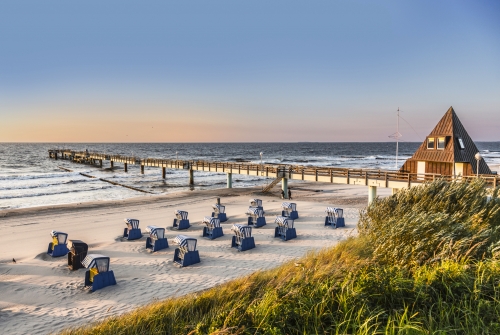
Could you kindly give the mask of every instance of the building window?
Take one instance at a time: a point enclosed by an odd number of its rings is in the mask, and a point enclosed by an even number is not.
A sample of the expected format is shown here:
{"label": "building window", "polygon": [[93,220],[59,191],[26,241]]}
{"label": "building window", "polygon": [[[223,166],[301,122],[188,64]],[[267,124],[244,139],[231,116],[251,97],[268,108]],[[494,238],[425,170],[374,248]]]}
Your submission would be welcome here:
{"label": "building window", "polygon": [[465,146],[463,141],[462,138],[458,138],[458,142],[460,147],[460,149],[463,149],[461,150],[465,149]]}
{"label": "building window", "polygon": [[435,139],[433,138],[428,138],[427,145],[427,149],[434,149],[434,145]]}
{"label": "building window", "polygon": [[438,138],[437,149],[442,150],[446,149],[445,148],[446,142],[446,138],[444,137],[440,137]]}

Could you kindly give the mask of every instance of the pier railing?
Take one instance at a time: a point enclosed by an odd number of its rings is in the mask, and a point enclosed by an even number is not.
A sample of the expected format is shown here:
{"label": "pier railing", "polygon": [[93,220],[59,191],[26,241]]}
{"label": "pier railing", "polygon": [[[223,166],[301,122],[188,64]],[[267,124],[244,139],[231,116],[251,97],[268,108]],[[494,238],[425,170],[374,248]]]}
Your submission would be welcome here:
{"label": "pier railing", "polygon": [[[394,187],[395,183],[400,186],[404,185],[409,187],[413,184],[427,182],[442,178],[447,181],[456,180],[472,180],[479,176],[459,176],[436,174],[422,174],[385,170],[306,166],[298,165],[272,164],[259,164],[247,162],[220,162],[201,160],[181,160],[177,159],[141,158],[133,156],[113,155],[95,152],[64,150],[49,150],[49,157],[68,159],[82,163],[94,163],[99,160],[101,167],[104,160],[120,163],[140,165],[142,174],[145,167],[155,167],[227,173],[244,174],[272,178],[284,177],[289,179],[336,183],[386,187]],[[500,185],[500,175],[478,175],[486,182],[487,186],[494,187]]]}

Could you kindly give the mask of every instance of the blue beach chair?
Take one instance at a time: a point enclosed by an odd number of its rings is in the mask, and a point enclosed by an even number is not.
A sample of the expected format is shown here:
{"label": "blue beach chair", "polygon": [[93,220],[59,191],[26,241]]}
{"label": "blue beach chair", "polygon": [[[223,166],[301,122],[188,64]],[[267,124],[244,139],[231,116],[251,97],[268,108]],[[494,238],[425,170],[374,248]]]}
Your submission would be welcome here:
{"label": "blue beach chair", "polygon": [[214,239],[223,236],[223,231],[220,223],[220,219],[212,217],[205,217],[204,216],[203,223],[207,226],[203,228],[203,237],[206,237],[213,240]]}
{"label": "blue beach chair", "polygon": [[110,258],[106,256],[97,254],[88,254],[86,258],[83,260],[82,265],[88,269],[85,274],[85,287],[90,286],[92,291],[95,291],[111,285],[116,285],[116,282],[113,271],[109,270]]}
{"label": "blue beach chair", "polygon": [[200,262],[199,252],[196,249],[197,239],[193,238],[183,235],[177,235],[173,242],[179,245],[179,247],[175,249],[174,256],[174,263],[178,264],[183,267],[198,263]]}
{"label": "blue beach chair", "polygon": [[339,208],[329,207],[327,207],[326,211],[327,215],[325,219],[325,226],[329,226],[333,228],[345,227],[345,221],[343,215],[343,209]]}
{"label": "blue beach chair", "polygon": [[252,227],[244,225],[238,224],[234,224],[230,230],[234,232],[235,236],[232,237],[232,242],[231,247],[236,248],[240,251],[245,251],[256,247],[255,246],[254,237],[251,236]]}
{"label": "blue beach chair", "polygon": [[277,216],[275,222],[275,223],[279,226],[275,228],[275,238],[279,237],[280,238],[285,241],[292,239],[297,237],[296,232],[296,230],[294,226],[294,220],[287,217],[281,216]]}
{"label": "blue beach chair", "polygon": [[165,236],[165,229],[157,226],[147,226],[146,229],[150,236],[147,238],[146,243],[146,249],[150,249],[154,252],[160,250],[168,248],[168,242]]}
{"label": "blue beach chair", "polygon": [[187,229],[191,226],[190,225],[188,218],[188,212],[180,210],[173,211],[176,216],[176,217],[173,222],[173,228],[179,230]]}
{"label": "blue beach chair", "polygon": [[47,254],[53,257],[57,257],[64,256],[68,254],[69,250],[67,246],[67,240],[68,234],[61,232],[53,230],[52,230],[50,234],[51,238],[52,236],[52,241],[48,246]]}
{"label": "blue beach chair", "polygon": [[212,205],[214,212],[212,212],[211,216],[220,220],[220,222],[224,222],[227,221],[227,217],[225,211],[225,206],[217,204]]}
{"label": "blue beach chair", "polygon": [[266,221],[264,216],[264,212],[261,208],[257,207],[249,207],[249,208],[246,213],[248,216],[248,223],[246,223],[250,226],[254,226],[256,228],[262,227],[262,226],[266,225]]}
{"label": "blue beach chair", "polygon": [[132,240],[139,239],[142,237],[142,233],[139,227],[139,220],[135,219],[126,218],[127,219],[124,219],[125,223],[127,226],[124,230],[123,237],[128,239],[126,240]]}
{"label": "blue beach chair", "polygon": [[263,210],[263,206],[262,201],[261,199],[250,199],[250,202],[251,206],[249,207],[255,207]]}
{"label": "blue beach chair", "polygon": [[293,203],[285,202],[283,203],[282,204],[282,216],[287,217],[293,220],[297,219],[299,218],[298,213],[296,209],[296,203]]}

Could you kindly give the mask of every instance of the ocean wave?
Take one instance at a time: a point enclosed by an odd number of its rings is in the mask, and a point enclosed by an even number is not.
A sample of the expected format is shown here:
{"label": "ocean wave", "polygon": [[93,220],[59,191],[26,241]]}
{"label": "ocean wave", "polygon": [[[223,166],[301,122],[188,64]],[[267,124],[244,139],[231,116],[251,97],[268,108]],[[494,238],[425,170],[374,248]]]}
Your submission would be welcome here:
{"label": "ocean wave", "polygon": [[0,196],[0,200],[7,199],[16,199],[25,198],[38,197],[52,195],[56,195],[73,193],[84,192],[94,191],[112,188],[116,187],[120,187],[119,186],[109,185],[110,186],[105,185],[105,186],[94,188],[82,190],[72,190],[53,192],[49,193],[45,192],[41,193],[36,193],[19,195],[9,196],[3,196],[5,197]]}
{"label": "ocean wave", "polygon": [[38,179],[57,178],[73,176],[76,176],[81,175],[77,172],[62,172],[58,173],[49,174],[29,175],[0,175],[0,180],[25,180]]}
{"label": "ocean wave", "polygon": [[68,181],[56,183],[33,184],[28,185],[12,186],[4,187],[0,187],[0,191],[15,190],[30,189],[41,188],[45,188],[54,186],[55,187],[63,185],[82,183],[95,182],[98,180],[96,179],[92,179],[88,179],[70,180]]}

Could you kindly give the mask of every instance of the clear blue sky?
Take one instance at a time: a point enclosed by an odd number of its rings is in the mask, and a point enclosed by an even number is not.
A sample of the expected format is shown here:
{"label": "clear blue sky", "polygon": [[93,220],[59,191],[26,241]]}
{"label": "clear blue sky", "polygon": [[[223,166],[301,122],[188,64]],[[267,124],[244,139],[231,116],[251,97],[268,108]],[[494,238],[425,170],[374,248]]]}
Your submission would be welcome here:
{"label": "clear blue sky", "polygon": [[386,141],[395,130],[396,108],[401,107],[403,117],[415,128],[402,123],[403,141],[422,141],[451,104],[474,140],[500,140],[500,1],[403,1],[235,1],[1,1],[0,9],[0,141],[107,141],[111,142],[130,141]]}

